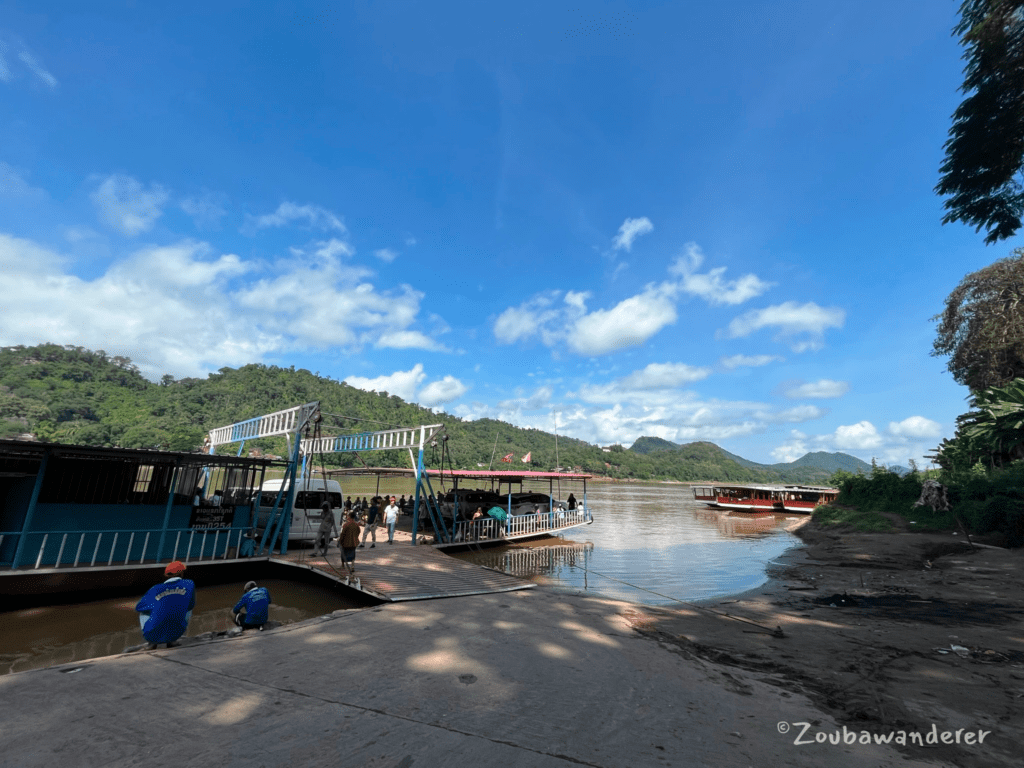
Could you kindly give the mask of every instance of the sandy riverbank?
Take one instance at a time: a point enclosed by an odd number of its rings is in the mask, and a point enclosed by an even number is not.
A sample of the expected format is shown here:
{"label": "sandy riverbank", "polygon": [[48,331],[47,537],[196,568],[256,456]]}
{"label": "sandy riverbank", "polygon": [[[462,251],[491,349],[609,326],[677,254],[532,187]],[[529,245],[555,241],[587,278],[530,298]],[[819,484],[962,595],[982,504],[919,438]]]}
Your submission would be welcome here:
{"label": "sandy riverbank", "polygon": [[771,677],[779,687],[807,695],[818,707],[850,728],[871,733],[936,730],[980,729],[991,731],[981,746],[938,745],[927,749],[909,748],[904,753],[966,766],[1019,765],[1020,723],[1024,722],[1024,550],[971,549],[960,535],[915,533],[869,534],[824,530],[812,523],[796,531],[807,546],[790,551],[772,570],[772,579],[764,588],[709,606],[770,628],[781,627],[785,637],[780,639],[741,622],[694,610],[646,610],[633,621],[637,631],[685,656]]}

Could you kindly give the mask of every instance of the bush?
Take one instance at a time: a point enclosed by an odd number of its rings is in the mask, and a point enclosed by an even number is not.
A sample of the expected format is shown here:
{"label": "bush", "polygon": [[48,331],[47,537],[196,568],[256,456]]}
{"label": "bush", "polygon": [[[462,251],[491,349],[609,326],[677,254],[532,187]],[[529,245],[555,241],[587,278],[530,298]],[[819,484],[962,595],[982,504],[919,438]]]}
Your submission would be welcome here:
{"label": "bush", "polygon": [[922,483],[919,473],[910,473],[902,477],[897,473],[882,467],[875,467],[870,475],[851,475],[847,473],[836,478],[840,493],[836,503],[868,509],[893,512],[905,515],[909,514],[914,503],[920,498]]}
{"label": "bush", "polygon": [[812,517],[815,522],[825,526],[847,525],[858,531],[867,532],[886,532],[893,528],[891,521],[875,510],[862,510],[857,508],[830,506],[818,506],[813,512]]}

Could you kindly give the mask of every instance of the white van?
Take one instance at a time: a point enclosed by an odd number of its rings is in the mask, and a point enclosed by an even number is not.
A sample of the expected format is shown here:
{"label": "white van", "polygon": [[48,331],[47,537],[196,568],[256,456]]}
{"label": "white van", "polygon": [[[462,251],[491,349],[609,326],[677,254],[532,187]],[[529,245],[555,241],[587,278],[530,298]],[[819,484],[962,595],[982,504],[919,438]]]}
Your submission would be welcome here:
{"label": "white van", "polygon": [[[288,533],[289,541],[314,541],[322,519],[321,505],[325,495],[330,502],[337,530],[340,531],[343,510],[342,489],[339,481],[329,480],[325,481],[321,478],[299,478],[294,489],[294,503],[290,528]],[[261,497],[257,527],[261,534],[267,526],[278,495],[285,480],[266,480],[261,487]],[[285,507],[285,499],[282,499],[281,508]]]}

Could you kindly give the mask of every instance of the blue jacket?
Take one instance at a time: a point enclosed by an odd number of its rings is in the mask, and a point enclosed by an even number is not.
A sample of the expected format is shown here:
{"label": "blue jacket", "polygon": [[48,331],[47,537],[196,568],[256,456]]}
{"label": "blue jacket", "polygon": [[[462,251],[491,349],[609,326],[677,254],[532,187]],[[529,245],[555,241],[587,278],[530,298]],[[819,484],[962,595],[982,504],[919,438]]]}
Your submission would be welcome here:
{"label": "blue jacket", "polygon": [[244,625],[249,626],[260,626],[268,622],[268,611],[271,600],[268,590],[262,587],[258,587],[245,593],[232,610],[236,614],[244,608],[246,612]]}
{"label": "blue jacket", "polygon": [[190,580],[174,577],[165,582],[152,587],[135,606],[136,611],[150,615],[143,627],[143,636],[150,643],[167,643],[176,641],[186,632],[191,612],[195,606],[195,584]]}

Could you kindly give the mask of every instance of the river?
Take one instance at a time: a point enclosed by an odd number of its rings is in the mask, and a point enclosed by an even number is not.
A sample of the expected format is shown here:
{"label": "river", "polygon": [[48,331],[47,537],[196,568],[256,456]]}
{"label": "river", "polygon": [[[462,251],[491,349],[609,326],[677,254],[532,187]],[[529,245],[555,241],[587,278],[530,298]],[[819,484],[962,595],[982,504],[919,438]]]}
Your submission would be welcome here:
{"label": "river", "polygon": [[788,530],[804,516],[779,514],[760,518],[723,514],[694,501],[690,487],[665,483],[602,483],[588,484],[587,502],[594,512],[594,524],[569,531],[558,538],[460,554],[456,557],[545,583],[559,590],[589,593],[652,605],[665,605],[718,598],[746,591],[766,583],[766,566],[800,541]]}

